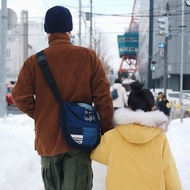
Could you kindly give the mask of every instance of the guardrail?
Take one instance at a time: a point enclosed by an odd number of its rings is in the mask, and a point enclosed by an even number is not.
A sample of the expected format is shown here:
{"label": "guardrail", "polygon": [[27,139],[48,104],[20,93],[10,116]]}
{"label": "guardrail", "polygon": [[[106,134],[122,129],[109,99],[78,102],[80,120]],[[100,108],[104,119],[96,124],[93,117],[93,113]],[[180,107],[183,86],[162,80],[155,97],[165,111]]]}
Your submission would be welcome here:
{"label": "guardrail", "polygon": [[171,104],[170,109],[170,119],[174,119],[182,117],[181,116],[182,113],[183,118],[188,117],[190,117],[190,105],[182,105],[182,106],[179,104]]}

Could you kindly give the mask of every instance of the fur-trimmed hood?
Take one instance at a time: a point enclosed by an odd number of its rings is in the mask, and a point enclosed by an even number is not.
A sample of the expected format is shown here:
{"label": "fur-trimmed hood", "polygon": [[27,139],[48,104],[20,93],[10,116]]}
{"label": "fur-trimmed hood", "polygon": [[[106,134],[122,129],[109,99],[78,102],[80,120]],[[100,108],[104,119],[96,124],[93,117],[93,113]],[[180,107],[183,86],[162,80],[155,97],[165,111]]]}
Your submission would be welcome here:
{"label": "fur-trimmed hood", "polygon": [[132,143],[146,143],[148,142],[158,135],[161,131],[166,132],[168,127],[169,121],[167,117],[164,113],[159,111],[143,112],[142,110],[134,111],[124,108],[122,108],[117,110],[114,114],[114,119],[116,126],[116,128],[121,135],[128,141]]}

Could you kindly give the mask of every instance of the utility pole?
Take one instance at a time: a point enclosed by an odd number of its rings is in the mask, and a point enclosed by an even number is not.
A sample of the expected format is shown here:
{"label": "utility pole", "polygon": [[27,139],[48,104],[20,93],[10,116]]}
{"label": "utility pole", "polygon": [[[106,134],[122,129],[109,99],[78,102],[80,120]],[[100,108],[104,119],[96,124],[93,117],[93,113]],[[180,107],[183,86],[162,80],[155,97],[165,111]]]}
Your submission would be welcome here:
{"label": "utility pole", "polygon": [[79,46],[81,46],[81,19],[82,15],[81,6],[81,0],[79,0],[79,30],[78,34],[79,40]]}
{"label": "utility pole", "polygon": [[[169,35],[166,35],[165,38],[164,54],[164,68],[163,83],[164,93],[166,96],[166,92],[168,87],[168,45]],[[169,3],[167,3],[166,6],[166,16],[168,20],[169,10]],[[169,23],[168,26],[169,28]]]}
{"label": "utility pole", "polygon": [[154,0],[150,0],[149,3],[150,1],[149,11],[150,9],[149,14],[149,51],[148,66],[148,82],[147,84],[148,88],[154,88],[154,82],[152,78],[151,63],[152,58],[153,60],[153,29],[154,13]]}
{"label": "utility pole", "polygon": [[90,0],[90,47],[92,50],[92,0]]}
{"label": "utility pole", "polygon": [[164,93],[166,96],[166,92],[168,87],[168,41],[170,38],[170,32],[169,30],[170,26],[168,17],[169,13],[169,3],[166,3],[166,15],[163,17],[158,18],[157,20],[159,24],[159,28],[162,30],[159,32],[160,35],[165,36],[164,51],[164,66],[163,81],[163,85]]}
{"label": "utility pole", "polygon": [[166,93],[168,86],[168,37],[165,37],[165,41],[164,52],[164,68],[163,83],[163,89],[165,96],[166,94]]}
{"label": "utility pole", "polygon": [[184,0],[182,0],[182,8],[181,23],[181,64],[180,79],[180,98],[181,114],[181,122],[183,122],[183,112],[182,108],[183,104],[183,70],[184,54]]}
{"label": "utility pole", "polygon": [[22,38],[23,42],[23,52],[22,50],[23,54],[23,61],[25,61],[28,57],[28,11],[22,11],[21,13],[22,17],[21,15],[22,19],[22,26],[23,26],[22,30],[23,34],[24,34]]}
{"label": "utility pole", "polygon": [[7,36],[7,19],[8,21],[7,12],[7,2],[6,0],[2,0],[1,3],[2,7],[1,14],[1,38],[0,40],[1,44],[0,65],[0,116],[1,118],[5,116],[7,114],[6,105],[6,66],[7,50],[6,46],[7,40],[6,42]]}

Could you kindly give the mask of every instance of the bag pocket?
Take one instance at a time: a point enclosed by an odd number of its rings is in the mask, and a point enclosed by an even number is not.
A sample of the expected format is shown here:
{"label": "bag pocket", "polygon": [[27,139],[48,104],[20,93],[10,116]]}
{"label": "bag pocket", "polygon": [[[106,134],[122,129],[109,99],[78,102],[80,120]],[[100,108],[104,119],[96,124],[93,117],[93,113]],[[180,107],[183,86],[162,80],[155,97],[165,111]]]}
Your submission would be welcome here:
{"label": "bag pocket", "polygon": [[99,140],[100,132],[95,128],[90,128],[86,127],[84,128],[83,129],[83,139],[84,137],[83,144],[85,146],[94,146],[94,144],[98,144],[96,143],[100,141]]}

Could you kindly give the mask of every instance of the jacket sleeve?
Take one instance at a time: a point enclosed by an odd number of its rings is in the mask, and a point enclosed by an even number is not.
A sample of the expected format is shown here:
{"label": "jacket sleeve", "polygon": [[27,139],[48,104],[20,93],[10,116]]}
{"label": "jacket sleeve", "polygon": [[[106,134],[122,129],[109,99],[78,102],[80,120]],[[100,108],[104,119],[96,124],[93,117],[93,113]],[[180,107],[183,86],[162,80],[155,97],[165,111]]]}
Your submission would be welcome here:
{"label": "jacket sleeve", "polygon": [[113,128],[113,105],[111,96],[110,91],[110,86],[109,82],[107,78],[104,70],[102,64],[97,56],[95,56],[93,67],[92,86],[92,99],[97,109],[98,113],[100,117],[100,121],[102,133],[103,134],[107,131]]}
{"label": "jacket sleeve", "polygon": [[27,114],[29,116],[33,118],[34,118],[34,108],[35,102],[34,93],[33,82],[31,74],[27,65],[27,61],[30,61],[30,57],[24,64],[22,67],[17,80],[15,86],[12,91],[12,95],[14,104],[23,112]]}
{"label": "jacket sleeve", "polygon": [[100,143],[92,152],[90,158],[91,156],[91,159],[105,165],[108,165],[108,159],[111,146],[111,139],[110,134],[112,131],[111,129],[108,133],[107,131],[104,135],[102,135]]}
{"label": "jacket sleeve", "polygon": [[164,173],[166,189],[182,190],[182,188],[180,180],[177,169],[173,156],[171,152],[167,138],[165,140],[163,152],[163,161]]}

